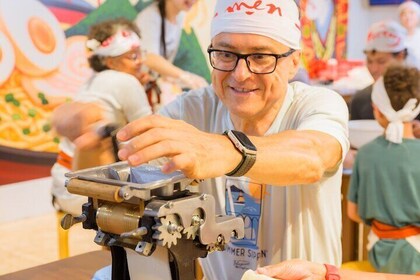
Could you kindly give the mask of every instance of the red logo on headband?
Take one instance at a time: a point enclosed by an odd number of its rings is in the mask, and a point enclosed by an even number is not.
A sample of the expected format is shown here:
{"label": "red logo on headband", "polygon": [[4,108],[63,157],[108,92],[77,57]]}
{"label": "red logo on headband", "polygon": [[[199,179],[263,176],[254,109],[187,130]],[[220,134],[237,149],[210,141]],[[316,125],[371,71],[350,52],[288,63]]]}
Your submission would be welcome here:
{"label": "red logo on headband", "polygon": [[393,43],[389,43],[388,45],[392,47],[396,46],[400,43],[401,39],[400,36],[396,35],[396,34],[389,31],[383,30],[379,32],[370,32],[368,35],[367,41],[369,42],[376,39],[381,38],[393,39]]}
{"label": "red logo on headband", "polygon": [[237,2],[232,5],[227,7],[226,10],[229,13],[234,13],[235,11],[246,10],[245,13],[249,15],[253,15],[255,11],[262,10],[262,11],[266,10],[268,14],[272,14],[276,12],[277,12],[279,16],[282,16],[282,12],[281,8],[274,5],[275,4],[270,4],[262,5],[262,0],[258,0],[254,2],[254,4],[249,5],[243,2]]}
{"label": "red logo on headband", "polygon": [[109,37],[100,44],[104,47],[106,47],[110,45],[110,44],[113,40],[113,36],[112,36],[110,37]]}

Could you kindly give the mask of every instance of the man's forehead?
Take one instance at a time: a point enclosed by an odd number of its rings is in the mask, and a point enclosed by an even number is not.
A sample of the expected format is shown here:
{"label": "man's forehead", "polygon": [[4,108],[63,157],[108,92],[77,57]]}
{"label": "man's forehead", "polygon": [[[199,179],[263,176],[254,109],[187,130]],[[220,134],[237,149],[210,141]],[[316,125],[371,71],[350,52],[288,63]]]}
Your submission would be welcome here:
{"label": "man's forehead", "polygon": [[232,50],[250,50],[254,51],[269,50],[287,50],[290,48],[283,44],[274,40],[271,38],[261,35],[245,33],[231,33],[226,32],[216,35],[212,40],[212,47],[223,47]]}
{"label": "man's forehead", "polygon": [[368,60],[381,59],[393,59],[393,57],[394,57],[392,53],[387,52],[369,51],[370,52],[365,52],[366,56]]}

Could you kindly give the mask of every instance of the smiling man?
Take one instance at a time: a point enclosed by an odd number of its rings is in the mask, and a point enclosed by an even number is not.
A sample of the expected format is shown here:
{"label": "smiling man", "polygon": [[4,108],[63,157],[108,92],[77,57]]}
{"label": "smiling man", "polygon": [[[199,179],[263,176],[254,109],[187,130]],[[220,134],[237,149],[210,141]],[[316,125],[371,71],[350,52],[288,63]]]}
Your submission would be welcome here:
{"label": "smiling man", "polygon": [[[211,86],[185,93],[163,108],[157,115],[136,120],[120,130],[117,136],[120,141],[130,141],[119,150],[119,157],[134,166],[162,157],[168,158],[162,169],[165,173],[179,169],[191,178],[205,179],[201,184],[201,191],[215,196],[219,212],[243,217],[245,224],[245,238],[227,243],[225,251],[212,253],[201,261],[206,279],[239,279],[246,270],[292,258],[301,258],[322,263],[341,265],[341,162],[349,147],[347,136],[348,111],[344,100],[337,93],[321,88],[311,87],[300,82],[288,83],[298,70],[300,57],[299,9],[293,0],[247,0],[243,1],[221,0],[217,2],[211,28],[211,43],[208,49],[210,62],[213,68]],[[75,141],[79,146],[90,145],[89,134],[83,134]]]}

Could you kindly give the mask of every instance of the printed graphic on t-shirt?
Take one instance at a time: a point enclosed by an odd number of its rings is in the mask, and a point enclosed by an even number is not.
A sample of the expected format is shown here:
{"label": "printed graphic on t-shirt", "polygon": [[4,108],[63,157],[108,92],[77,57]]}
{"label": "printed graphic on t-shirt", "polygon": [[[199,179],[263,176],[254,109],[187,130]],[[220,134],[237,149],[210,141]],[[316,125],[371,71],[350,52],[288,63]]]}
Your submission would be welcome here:
{"label": "printed graphic on t-shirt", "polygon": [[250,182],[244,178],[226,178],[226,215],[234,215],[243,219],[245,226],[245,237],[242,239],[234,240],[231,242],[238,246],[247,247],[253,247],[257,245],[258,231],[260,217],[261,213],[262,185]]}
{"label": "printed graphic on t-shirt", "polygon": [[266,258],[266,250],[260,250],[258,244],[258,233],[262,207],[262,199],[264,195],[264,186],[262,185],[251,182],[246,178],[232,178],[228,177],[226,180],[226,214],[241,217],[244,221],[245,230],[243,239],[231,239],[231,241],[226,247],[226,252],[233,257],[233,266],[238,269],[242,270],[249,269],[255,269],[260,258]]}

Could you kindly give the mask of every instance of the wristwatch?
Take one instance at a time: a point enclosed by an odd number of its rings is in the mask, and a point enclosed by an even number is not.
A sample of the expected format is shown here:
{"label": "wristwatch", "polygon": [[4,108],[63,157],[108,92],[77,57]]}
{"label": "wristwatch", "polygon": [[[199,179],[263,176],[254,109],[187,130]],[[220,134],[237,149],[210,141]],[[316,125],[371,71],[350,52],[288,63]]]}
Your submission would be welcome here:
{"label": "wristwatch", "polygon": [[244,133],[238,131],[232,130],[228,130],[224,132],[224,133],[230,140],[238,151],[242,154],[242,160],[235,169],[225,175],[229,176],[238,177],[242,176],[248,172],[254,164],[256,160],[257,149],[250,140]]}
{"label": "wristwatch", "polygon": [[339,280],[341,279],[338,268],[336,266],[328,264],[324,264],[324,265],[326,268],[326,274],[325,279],[328,280]]}

